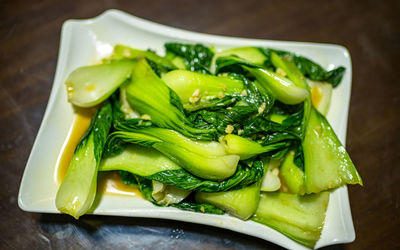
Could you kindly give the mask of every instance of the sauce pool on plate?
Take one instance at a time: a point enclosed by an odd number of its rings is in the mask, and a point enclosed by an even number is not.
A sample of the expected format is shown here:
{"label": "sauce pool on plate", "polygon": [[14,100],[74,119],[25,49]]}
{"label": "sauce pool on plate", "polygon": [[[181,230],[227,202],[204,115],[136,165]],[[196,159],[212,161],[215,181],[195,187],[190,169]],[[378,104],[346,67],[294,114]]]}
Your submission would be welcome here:
{"label": "sauce pool on plate", "polygon": [[[58,157],[56,165],[56,180],[60,185],[66,173],[76,147],[82,137],[86,131],[90,124],[91,118],[95,113],[96,109],[77,109],[75,115],[74,120],[70,128],[66,139]],[[123,183],[119,175],[116,171],[110,171],[108,172],[99,172],[98,176],[98,180],[97,193],[106,194],[122,195],[133,196],[141,196],[139,190],[135,187],[128,186]]]}

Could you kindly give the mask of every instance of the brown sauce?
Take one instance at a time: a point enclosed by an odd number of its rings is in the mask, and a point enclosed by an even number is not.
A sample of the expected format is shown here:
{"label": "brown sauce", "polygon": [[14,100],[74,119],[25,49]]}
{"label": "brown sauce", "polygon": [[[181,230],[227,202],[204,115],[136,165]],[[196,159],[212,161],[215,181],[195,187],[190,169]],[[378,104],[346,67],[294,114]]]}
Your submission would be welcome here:
{"label": "brown sauce", "polygon": [[108,194],[120,195],[129,196],[142,196],[140,192],[137,187],[128,186],[123,183],[117,171],[109,171],[105,172],[99,172],[98,181],[98,185],[97,192],[103,194],[107,193]]}
{"label": "brown sauce", "polygon": [[[75,115],[74,120],[69,130],[67,137],[61,150],[56,164],[57,178],[57,182],[61,183],[66,173],[76,147],[82,137],[90,124],[91,118],[95,114],[95,109],[77,109]],[[141,196],[140,191],[135,187],[128,186],[123,183],[117,171],[111,171],[109,172],[99,172],[98,181],[97,185],[98,185],[97,191],[101,194],[110,194],[130,196]]]}

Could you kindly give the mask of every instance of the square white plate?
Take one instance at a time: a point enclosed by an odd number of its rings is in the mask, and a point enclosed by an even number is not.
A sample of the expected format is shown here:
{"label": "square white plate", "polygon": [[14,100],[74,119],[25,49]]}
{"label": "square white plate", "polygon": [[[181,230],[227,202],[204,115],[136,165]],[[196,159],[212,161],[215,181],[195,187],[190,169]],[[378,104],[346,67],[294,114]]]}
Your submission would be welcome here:
{"label": "square white plate", "polygon": [[[56,168],[56,162],[74,117],[72,105],[68,103],[66,89],[63,83],[71,71],[81,66],[91,64],[110,54],[115,44],[122,44],[141,49],[146,49],[150,48],[164,54],[163,43],[172,41],[186,43],[202,43],[208,45],[214,45],[217,50],[241,46],[252,46],[269,47],[291,51],[313,59],[327,69],[331,69],[338,66],[346,66],[346,72],[340,86],[333,91],[331,106],[327,118],[343,144],[345,143],[348,111],[351,87],[351,78],[352,72],[349,52],[343,47],[335,45],[295,42],[274,41],[227,37],[203,34],[173,28],[154,23],[138,18],[117,10],[110,10],[97,17],[86,20],[67,20],[62,27],[61,42],[56,72],[48,105],[40,128],[27,163],[20,187],[18,202],[21,209],[31,212],[50,213],[59,213],[55,206],[55,199],[58,186]],[[264,239],[290,249],[304,249],[305,247],[295,242],[278,232],[260,224],[250,221],[243,221],[227,215],[222,216],[189,212],[171,208],[160,208],[143,199],[134,197],[110,195],[105,194],[92,214],[172,219],[215,226],[232,230]],[[344,186],[334,191],[331,195],[325,223],[321,237],[317,243],[316,248],[339,243],[347,243],[353,241],[355,236],[348,197],[347,188]]]}

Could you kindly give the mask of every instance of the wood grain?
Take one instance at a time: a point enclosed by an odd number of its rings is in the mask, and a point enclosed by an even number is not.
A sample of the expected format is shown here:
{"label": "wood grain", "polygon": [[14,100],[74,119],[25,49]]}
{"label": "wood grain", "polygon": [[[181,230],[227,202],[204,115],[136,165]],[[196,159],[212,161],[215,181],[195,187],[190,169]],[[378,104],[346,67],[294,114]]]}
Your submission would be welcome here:
{"label": "wood grain", "polygon": [[0,249],[99,248],[118,249],[122,248],[225,249],[279,249],[279,247],[262,240],[225,230],[179,222],[147,219],[87,216],[78,222],[61,215],[42,215],[23,212],[17,207],[17,197],[20,180],[47,103],[54,75],[62,23],[69,18],[91,18],[110,8],[120,9],[140,17],[160,23],[194,31],[223,35],[265,39],[319,42],[340,44],[348,48],[352,56],[353,70],[353,84],[348,129],[347,148],[364,181],[364,187],[349,187],[352,212],[357,237],[354,243],[329,248],[333,249],[399,249],[400,207],[400,141],[400,111],[399,107],[400,84],[398,79],[400,51],[400,1],[347,1],[343,0],[321,1],[209,1],[167,1],[157,0],[149,1],[89,0],[80,2],[55,0],[23,1],[2,1],[0,4],[0,163],[2,167],[0,178]]}

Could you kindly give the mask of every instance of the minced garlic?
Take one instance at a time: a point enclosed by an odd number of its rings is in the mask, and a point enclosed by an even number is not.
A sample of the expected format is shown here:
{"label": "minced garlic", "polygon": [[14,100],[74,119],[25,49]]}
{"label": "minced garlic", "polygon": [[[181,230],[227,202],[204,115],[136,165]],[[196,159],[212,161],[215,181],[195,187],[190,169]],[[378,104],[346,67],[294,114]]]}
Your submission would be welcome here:
{"label": "minced garlic", "polygon": [[283,70],[283,69],[278,67],[276,70],[276,73],[284,77],[288,74]]}
{"label": "minced garlic", "polygon": [[266,103],[262,103],[262,104],[258,109],[258,114],[259,114],[263,113],[266,107]]}
{"label": "minced garlic", "polygon": [[200,99],[201,97],[201,91],[200,89],[196,89],[193,93],[191,97],[189,98],[189,102],[193,104],[197,103]]}
{"label": "minced garlic", "polygon": [[125,48],[123,51],[123,56],[125,57],[129,57],[127,58],[131,57],[131,50],[129,48]]}
{"label": "minced garlic", "polygon": [[144,120],[151,120],[151,117],[147,114],[143,114],[140,118]]}
{"label": "minced garlic", "polygon": [[193,104],[197,103],[200,99],[200,97],[193,97],[193,96],[189,98],[189,102],[192,104]]}
{"label": "minced garlic", "polygon": [[322,130],[321,126],[317,125],[319,126],[315,126],[314,129],[314,131],[318,134],[316,135],[321,135],[322,131]]}
{"label": "minced garlic", "polygon": [[272,173],[273,176],[278,176],[279,172],[279,169],[278,168],[274,168],[271,173]]}
{"label": "minced garlic", "polygon": [[199,88],[195,90],[192,95],[193,97],[197,97],[200,96],[201,92],[201,91]]}
{"label": "minced garlic", "polygon": [[231,134],[233,132],[234,128],[232,125],[227,125],[226,130],[225,128],[225,132],[228,134]]}

